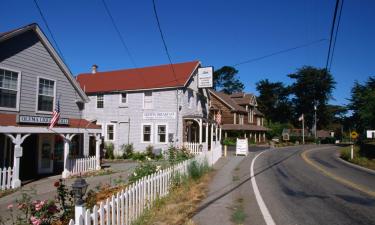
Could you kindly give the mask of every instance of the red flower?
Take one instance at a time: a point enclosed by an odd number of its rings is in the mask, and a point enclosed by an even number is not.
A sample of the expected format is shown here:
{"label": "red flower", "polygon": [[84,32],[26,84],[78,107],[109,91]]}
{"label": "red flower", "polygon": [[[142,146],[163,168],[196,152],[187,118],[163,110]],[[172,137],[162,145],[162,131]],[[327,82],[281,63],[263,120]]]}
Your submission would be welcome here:
{"label": "red flower", "polygon": [[57,180],[54,184],[54,187],[59,187],[60,186],[60,182],[58,181]]}

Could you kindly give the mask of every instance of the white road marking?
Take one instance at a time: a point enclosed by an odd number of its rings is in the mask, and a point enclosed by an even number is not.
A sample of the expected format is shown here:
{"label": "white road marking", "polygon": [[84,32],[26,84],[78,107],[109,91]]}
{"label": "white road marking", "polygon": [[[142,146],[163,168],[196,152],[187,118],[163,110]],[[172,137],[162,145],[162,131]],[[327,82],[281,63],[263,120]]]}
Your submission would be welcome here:
{"label": "white road marking", "polygon": [[257,202],[262,214],[265,221],[267,225],[275,225],[275,223],[264,202],[258,188],[254,174],[254,167],[255,161],[259,156],[265,152],[265,151],[262,152],[256,155],[252,161],[250,169],[251,181],[251,182],[254,192]]}

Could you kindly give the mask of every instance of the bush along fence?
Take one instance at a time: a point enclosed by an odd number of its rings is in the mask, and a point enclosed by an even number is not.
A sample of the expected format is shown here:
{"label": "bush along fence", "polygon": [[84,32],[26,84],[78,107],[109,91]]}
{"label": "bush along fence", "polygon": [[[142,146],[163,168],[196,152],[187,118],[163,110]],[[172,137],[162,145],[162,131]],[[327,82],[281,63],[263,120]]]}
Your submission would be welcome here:
{"label": "bush along fence", "polygon": [[5,166],[4,168],[0,169],[0,190],[4,190],[14,188],[12,187],[13,169],[10,167],[6,168]]}
{"label": "bush along fence", "polygon": [[187,175],[188,167],[193,161],[197,161],[199,163],[204,163],[206,162],[211,166],[222,156],[222,149],[220,143],[218,143],[213,146],[211,151],[206,151],[196,155],[192,158],[148,176],[142,178],[120,192],[103,202],[101,202],[99,206],[94,206],[92,210],[88,209],[75,215],[76,221],[70,220],[69,225],[88,225],[92,224],[96,225],[101,224],[129,225],[140,217],[144,211],[152,206],[156,199],[167,196],[172,185],[172,179],[177,175],[182,176]]}
{"label": "bush along fence", "polygon": [[96,170],[98,166],[97,164],[97,160],[95,156],[91,156],[93,157],[88,157],[72,159],[68,159],[68,166],[70,175],[74,175],[81,174],[91,171]]}

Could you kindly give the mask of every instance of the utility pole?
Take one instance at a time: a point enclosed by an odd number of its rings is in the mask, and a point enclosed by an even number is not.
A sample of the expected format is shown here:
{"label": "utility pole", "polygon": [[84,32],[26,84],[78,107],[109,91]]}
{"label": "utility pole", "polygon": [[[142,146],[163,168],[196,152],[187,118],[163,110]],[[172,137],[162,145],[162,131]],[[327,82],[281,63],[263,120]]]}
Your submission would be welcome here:
{"label": "utility pole", "polygon": [[317,139],[317,114],[316,110],[317,112],[317,106],[315,101],[314,104],[314,130],[315,142]]}

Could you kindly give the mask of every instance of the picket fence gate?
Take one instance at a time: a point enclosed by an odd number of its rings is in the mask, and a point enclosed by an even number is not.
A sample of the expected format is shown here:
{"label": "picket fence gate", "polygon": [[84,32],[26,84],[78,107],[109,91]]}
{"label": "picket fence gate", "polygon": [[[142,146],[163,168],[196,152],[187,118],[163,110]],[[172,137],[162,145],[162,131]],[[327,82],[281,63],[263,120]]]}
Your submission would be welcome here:
{"label": "picket fence gate", "polygon": [[142,178],[110,198],[103,202],[101,202],[99,206],[94,206],[92,210],[88,209],[80,215],[78,221],[70,220],[69,225],[104,225],[108,224],[121,225],[129,225],[140,217],[144,211],[152,206],[156,199],[166,196],[168,194],[172,184],[172,180],[175,175],[187,175],[188,167],[193,160],[203,163],[207,161],[209,165],[213,165],[221,156],[221,145],[219,144],[210,151],[204,152],[191,159],[183,161],[183,162]]}
{"label": "picket fence gate", "polygon": [[12,188],[11,184],[13,179],[13,169],[10,167],[6,168],[5,166],[4,168],[0,169],[0,176],[1,174],[0,181],[0,189],[3,190],[10,189]]}
{"label": "picket fence gate", "polygon": [[198,143],[192,142],[184,142],[183,146],[192,154],[195,155],[202,153],[203,147],[204,146]]}
{"label": "picket fence gate", "polygon": [[81,174],[86,172],[95,170],[97,166],[97,161],[95,156],[91,156],[93,157],[89,157],[68,159],[68,166],[70,174],[73,175]]}

